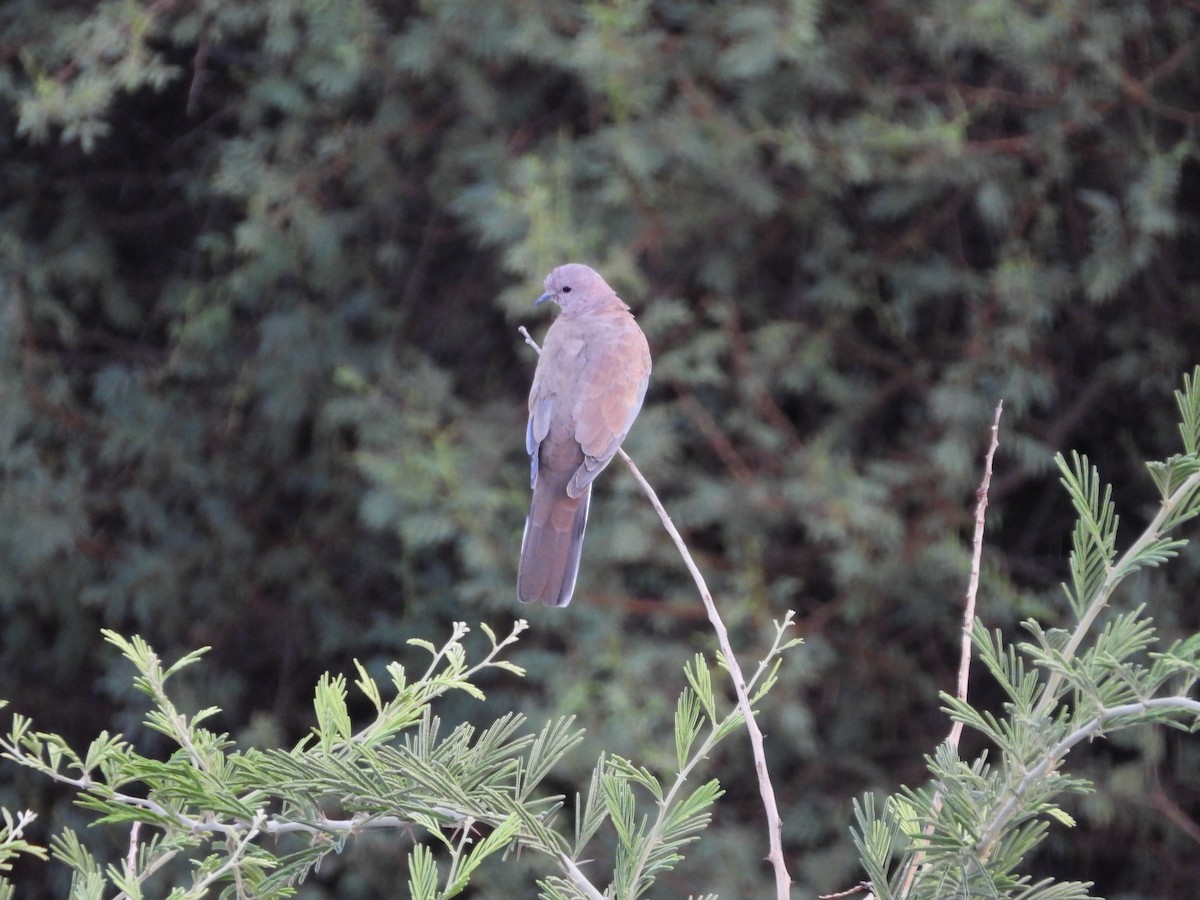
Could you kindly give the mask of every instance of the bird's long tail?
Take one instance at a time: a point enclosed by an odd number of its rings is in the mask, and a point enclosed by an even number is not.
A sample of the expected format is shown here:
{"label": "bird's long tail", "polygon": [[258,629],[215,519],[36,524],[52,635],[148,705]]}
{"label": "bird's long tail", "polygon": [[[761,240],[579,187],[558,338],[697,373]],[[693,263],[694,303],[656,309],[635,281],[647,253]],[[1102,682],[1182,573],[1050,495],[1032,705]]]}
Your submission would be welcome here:
{"label": "bird's long tail", "polygon": [[578,499],[569,497],[563,484],[557,484],[544,473],[534,488],[530,512],[526,522],[521,551],[518,576],[518,599],[525,603],[540,601],[550,606],[563,607],[569,604],[576,582],[590,503],[591,484]]}

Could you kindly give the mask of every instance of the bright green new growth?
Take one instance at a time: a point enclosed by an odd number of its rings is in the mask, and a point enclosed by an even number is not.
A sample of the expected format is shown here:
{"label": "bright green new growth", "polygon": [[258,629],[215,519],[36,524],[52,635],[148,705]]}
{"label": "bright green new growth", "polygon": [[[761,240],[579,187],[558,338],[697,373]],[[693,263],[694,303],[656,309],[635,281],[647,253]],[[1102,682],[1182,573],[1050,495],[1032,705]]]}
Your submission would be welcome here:
{"label": "bright green new growth", "polygon": [[[486,858],[519,849],[544,854],[561,873],[542,882],[543,897],[564,899],[601,896],[580,870],[594,836],[611,822],[617,845],[610,896],[638,897],[682,859],[682,849],[702,832],[721,789],[714,779],[694,786],[688,779],[718,743],[736,730],[742,720],[737,708],[721,713],[708,664],[700,654],[688,665],[675,722],[678,772],[665,779],[621,756],[598,760],[586,799],[577,797],[573,838],[559,830],[563,797],[539,794],[540,784],[581,736],[570,718],[554,719],[535,735],[522,733],[525,717],[509,713],[482,730],[465,723],[444,735],[432,704],[452,690],[483,699],[474,679],[488,668],[521,675],[523,670],[499,656],[527,626],[522,619],[502,641],[484,624],[491,647],[480,661],[470,665],[462,640],[470,630],[459,622],[445,646],[414,639],[433,659],[415,679],[399,662],[388,666],[391,696],[359,665],[355,686],[374,708],[374,719],[354,730],[345,677],[324,675],[315,689],[316,727],[292,749],[237,749],[232,740],[201,725],[220,711],[211,707],[189,716],[179,710],[167,692],[167,681],[203,656],[199,649],[166,668],[146,642],[105,631],[105,638],[136,666],[135,684],[153,703],[145,721],[178,748],[164,761],[143,756],[124,738],[103,733],[81,754],[56,735],[39,732],[19,713],[0,747],[4,757],[79,790],[79,804],[98,813],[94,824],[130,828],[130,856],[120,864],[103,864],[70,829],[52,839],[49,855],[73,869],[71,898],[158,896],[162,887],[149,879],[178,856],[194,861],[190,878],[165,894],[174,900],[203,897],[221,888],[239,897],[286,897],[324,857],[370,829],[405,829],[430,836],[410,852],[408,886],[413,900],[440,900],[461,894]],[[34,814],[5,812],[0,838],[0,874],[22,853],[47,858],[46,850],[21,838]],[[787,619],[750,685],[757,701],[772,686]],[[11,885],[0,878],[0,898],[11,897]]]}
{"label": "bright green new growth", "polygon": [[1200,634],[1161,647],[1144,604],[1122,612],[1110,608],[1114,593],[1130,574],[1169,561],[1186,542],[1171,532],[1200,512],[1200,367],[1196,368],[1176,393],[1185,452],[1147,465],[1162,499],[1157,515],[1123,554],[1117,552],[1118,523],[1110,485],[1103,485],[1097,471],[1080,454],[1055,459],[1077,515],[1070,561],[1070,583],[1064,585],[1073,627],[1047,628],[1032,619],[1022,624],[1032,638],[1012,645],[977,621],[973,637],[978,656],[1008,698],[1001,717],[943,693],[948,715],[983,734],[996,749],[968,763],[945,744],[928,760],[932,781],[922,789],[907,789],[879,804],[869,795],[856,805],[855,840],[876,898],[1010,897],[1046,900],[1088,897],[1087,884],[1036,882],[1017,873],[1021,862],[1045,836],[1052,820],[1070,826],[1074,824],[1056,802],[1065,792],[1090,790],[1090,783],[1061,771],[1067,755],[1079,743],[1137,724],[1161,723],[1193,732],[1200,728],[1200,702],[1192,694],[1200,673]]}

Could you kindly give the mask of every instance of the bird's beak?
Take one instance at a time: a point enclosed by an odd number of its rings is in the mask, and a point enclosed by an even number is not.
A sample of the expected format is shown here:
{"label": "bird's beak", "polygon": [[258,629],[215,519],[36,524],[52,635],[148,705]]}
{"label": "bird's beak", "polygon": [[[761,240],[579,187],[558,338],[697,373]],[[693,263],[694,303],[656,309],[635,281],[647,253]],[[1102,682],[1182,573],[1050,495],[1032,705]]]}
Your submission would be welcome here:
{"label": "bird's beak", "polygon": [[545,302],[549,300],[553,299],[553,294],[549,292],[544,293],[535,301],[535,305],[540,305]]}

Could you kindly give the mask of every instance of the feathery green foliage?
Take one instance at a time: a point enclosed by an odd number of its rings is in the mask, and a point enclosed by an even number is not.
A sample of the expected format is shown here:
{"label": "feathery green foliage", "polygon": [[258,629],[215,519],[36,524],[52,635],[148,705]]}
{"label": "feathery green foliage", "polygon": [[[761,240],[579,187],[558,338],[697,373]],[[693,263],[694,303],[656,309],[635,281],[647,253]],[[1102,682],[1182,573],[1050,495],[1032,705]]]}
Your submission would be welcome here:
{"label": "feathery green foliage", "polygon": [[[93,812],[95,825],[132,826],[130,858],[123,864],[101,864],[69,828],[50,842],[54,858],[74,870],[71,897],[100,897],[109,885],[137,897],[154,874],[179,854],[194,860],[192,877],[172,890],[171,897],[205,897],[214,887],[233,885],[237,896],[284,897],[328,854],[340,851],[347,840],[374,828],[420,828],[445,849],[451,862],[443,878],[423,846],[412,850],[414,896],[446,898],[461,892],[485,858],[518,843],[554,853],[566,846],[547,826],[561,805],[561,798],[534,796],[543,777],[580,738],[568,719],[550,722],[536,735],[522,734],[523,716],[507,715],[481,731],[465,723],[444,734],[431,705],[452,690],[483,697],[475,682],[488,669],[520,674],[520,669],[500,656],[527,626],[522,621],[501,641],[485,627],[491,646],[480,661],[469,665],[462,642],[468,629],[460,623],[441,648],[420,639],[412,642],[432,656],[427,668],[415,676],[398,663],[390,667],[390,698],[360,667],[357,685],[374,708],[374,719],[354,731],[343,678],[323,676],[314,698],[316,724],[311,734],[291,749],[238,749],[228,737],[200,725],[220,711],[211,707],[187,716],[167,693],[167,681],[198,660],[204,651],[188,654],[167,668],[145,641],[108,632],[105,636],[137,669],[134,685],[151,700],[146,725],[168,737],[175,749],[165,761],[143,756],[124,738],[103,733],[80,754],[59,735],[35,731],[29,718],[14,714],[11,731],[0,743],[5,758],[79,790],[79,805]],[[476,827],[490,830],[482,840],[475,840]],[[139,825],[155,830],[139,839]]]}
{"label": "feathery green foliage", "polygon": [[[165,688],[168,680],[200,659],[205,650],[190,653],[166,668],[146,641],[106,631],[105,638],[136,666],[135,687],[152,701],[145,724],[169,738],[174,750],[164,762],[142,755],[123,737],[102,733],[80,754],[58,734],[35,731],[31,720],[17,713],[0,747],[2,757],[79,791],[78,805],[94,813],[94,825],[130,827],[130,853],[123,864],[100,862],[71,828],[51,838],[52,858],[72,869],[71,898],[97,900],[112,888],[134,898],[155,887],[152,877],[177,857],[193,861],[191,877],[170,887],[170,898],[201,898],[218,889],[243,897],[288,897],[316,866],[356,837],[380,827],[428,835],[408,853],[408,883],[412,898],[442,900],[463,892],[488,856],[520,850],[542,854],[570,877],[550,876],[542,884],[545,897],[578,898],[596,890],[579,873],[586,848],[607,821],[618,838],[611,890],[621,897],[639,897],[683,859],[682,850],[708,826],[711,806],[722,793],[716,779],[692,786],[688,779],[742,720],[739,710],[720,713],[705,660],[699,656],[690,664],[679,707],[694,712],[677,721],[678,770],[668,782],[622,756],[600,757],[586,799],[577,797],[574,843],[555,827],[563,805],[560,795],[540,796],[539,785],[581,737],[569,718],[551,721],[535,735],[521,734],[525,717],[509,713],[481,730],[465,723],[444,734],[432,704],[453,690],[484,699],[475,682],[490,669],[521,675],[521,669],[500,656],[528,625],[522,621],[501,641],[484,625],[491,647],[480,661],[469,665],[462,641],[469,629],[459,622],[443,647],[418,638],[410,641],[433,658],[416,678],[398,662],[389,667],[391,699],[360,666],[356,686],[374,708],[374,719],[354,729],[344,677],[323,675],[315,691],[313,732],[292,748],[240,749],[227,736],[200,726],[221,711],[213,706],[189,715],[182,713]],[[34,813],[12,817],[4,811],[5,827],[0,833],[0,877],[21,853],[47,859],[46,851],[21,837]],[[769,690],[778,656],[784,649],[785,620],[751,684],[759,699]],[[640,815],[635,788],[649,793],[654,817]],[[433,845],[447,858],[440,866]]]}
{"label": "feathery green foliage", "polygon": [[1064,587],[1074,626],[1048,629],[1032,618],[1022,624],[1033,639],[1012,644],[977,620],[973,636],[978,657],[1005,695],[1003,716],[943,693],[949,716],[981,734],[995,750],[968,763],[945,743],[928,760],[931,782],[919,790],[905,789],[879,806],[870,794],[855,806],[855,840],[875,896],[882,898],[941,898],[952,896],[1023,898],[1087,898],[1089,885],[1045,880],[1033,883],[1018,870],[1054,824],[1076,824],[1059,804],[1063,794],[1092,790],[1091,781],[1064,773],[1065,758],[1077,745],[1136,725],[1159,724],[1200,732],[1200,698],[1193,695],[1200,676],[1200,634],[1162,646],[1146,604],[1123,611],[1113,609],[1114,592],[1136,571],[1166,563],[1188,542],[1172,530],[1200,513],[1200,461],[1190,429],[1200,415],[1200,367],[1195,368],[1176,395],[1183,422],[1185,453],[1149,465],[1162,496],[1159,510],[1145,530],[1118,556],[1118,522],[1110,488],[1082,455],[1056,459],[1077,515],[1070,561],[1071,584]]}

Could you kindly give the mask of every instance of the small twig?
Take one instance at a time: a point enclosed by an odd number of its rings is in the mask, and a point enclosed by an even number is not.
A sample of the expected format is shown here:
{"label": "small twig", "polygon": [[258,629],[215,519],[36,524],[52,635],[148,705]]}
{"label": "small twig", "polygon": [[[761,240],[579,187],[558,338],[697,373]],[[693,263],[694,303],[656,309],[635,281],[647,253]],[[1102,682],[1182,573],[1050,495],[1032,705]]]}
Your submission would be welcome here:
{"label": "small twig", "polygon": [[244,834],[239,837],[235,834],[226,838],[229,849],[228,858],[221,866],[213,870],[205,877],[196,882],[194,889],[199,890],[214,884],[228,872],[232,872],[236,883],[239,888],[237,896],[244,896],[241,887],[241,862],[253,840],[258,835],[265,820],[265,813],[260,811],[255,814]]}
{"label": "small twig", "polygon": [[860,882],[860,883],[846,890],[830,894],[818,895],[818,900],[837,900],[855,895],[864,891],[868,892],[867,897],[863,900],[871,900],[874,896],[870,883],[866,882]]}
{"label": "small twig", "polygon": [[138,838],[141,822],[139,821],[134,821],[131,826],[129,842],[129,847],[126,860],[127,875],[132,878],[136,874],[137,860],[137,852],[139,844]]}
{"label": "small twig", "polygon": [[1141,797],[1139,791],[1131,798],[1135,802],[1144,802],[1171,821],[1179,828],[1196,844],[1200,844],[1200,825],[1190,816],[1166,793],[1156,776],[1148,802]]}
{"label": "small twig", "polygon": [[[768,856],[774,870],[777,896],[781,900],[788,898],[792,881],[787,871],[782,849],[782,823],[766,760],[763,735],[755,719],[744,676],[731,647],[728,633],[703,576],[686,545],[654,490],[625,451],[618,448],[617,453],[646,494],[681,556],[700,594],[727,666],[751,742],[759,788],[767,818],[770,850]],[[540,349],[523,326],[518,329],[527,344],[540,353]]]}
{"label": "small twig", "polygon": [[[960,661],[956,696],[961,702],[967,700],[977,593],[979,587],[985,525],[985,515],[988,504],[988,496],[993,470],[993,461],[998,445],[999,426],[1003,410],[1003,399],[997,405],[991,431],[991,441],[985,459],[983,478],[977,492],[977,503],[972,548],[971,568],[964,609]],[[957,751],[963,728],[962,721],[955,721],[946,742]]]}
{"label": "small twig", "polygon": [[[963,702],[967,701],[975,611],[980,578],[986,510],[993,469],[993,461],[998,445],[999,427],[1003,409],[1003,399],[997,405],[991,430],[991,440],[985,457],[983,477],[976,493],[977,501],[974,532],[972,542],[972,560],[964,607],[960,658],[956,695]],[[897,896],[906,897],[924,857],[924,849],[916,851],[905,867],[905,873]],[[945,742],[957,752],[964,724],[956,719]],[[939,789],[931,800],[931,812],[935,818],[942,805],[942,795]],[[932,821],[923,828],[923,834],[930,835],[934,827]]]}
{"label": "small twig", "polygon": [[201,93],[205,81],[207,60],[209,52],[209,42],[207,28],[201,32],[192,62],[192,79],[189,87],[186,106],[186,111],[189,116],[194,115],[199,107]]}
{"label": "small twig", "polygon": [[32,810],[27,809],[19,811],[16,815],[16,821],[13,823],[9,832],[9,838],[12,842],[24,838],[25,828],[38,817]]}
{"label": "small twig", "polygon": [[526,328],[523,325],[518,327],[518,331],[523,337],[525,343],[535,350],[540,356],[541,348],[531,336]]}

